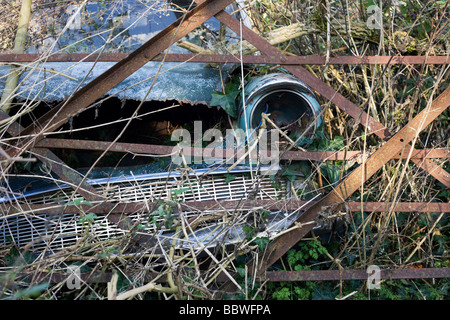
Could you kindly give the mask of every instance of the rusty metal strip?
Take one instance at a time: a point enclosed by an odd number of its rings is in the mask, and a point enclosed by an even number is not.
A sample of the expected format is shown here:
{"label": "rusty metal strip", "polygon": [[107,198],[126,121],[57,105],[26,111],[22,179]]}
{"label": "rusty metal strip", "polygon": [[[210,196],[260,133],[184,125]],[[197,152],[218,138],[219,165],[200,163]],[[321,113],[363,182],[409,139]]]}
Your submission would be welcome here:
{"label": "rusty metal strip", "polygon": [[[319,214],[328,211],[339,210],[342,203],[358,189],[366,181],[384,165],[393,155],[398,153],[438,116],[450,105],[450,86],[428,106],[423,110],[373,154],[368,160],[350,173],[339,185],[320,200],[308,208],[298,220],[297,223],[306,223],[315,221]],[[314,224],[308,224],[287,233],[271,242],[264,258],[258,260],[263,262],[259,268],[259,272],[263,272],[276,261],[288,250],[309,232],[313,229]]]}
{"label": "rusty metal strip", "polygon": [[[289,151],[280,155],[280,159],[291,160],[314,160],[318,161],[333,160],[349,160],[356,159],[364,154],[362,151],[306,151]],[[450,148],[439,148],[437,149],[414,149],[411,155],[411,159],[427,159],[450,158]],[[408,154],[403,153],[401,154],[397,154],[392,157],[392,159],[407,159]]]}
{"label": "rusty metal strip", "polygon": [[[368,280],[370,275],[367,270],[353,269],[348,270],[310,270],[288,271],[274,271],[268,272],[262,277],[257,277],[257,282],[290,282],[313,281],[335,281]],[[381,280],[412,279],[442,279],[450,277],[450,268],[401,268],[397,269],[381,269],[379,275]],[[66,281],[71,273],[45,273],[33,274],[22,274],[18,276],[29,279],[33,276],[37,282],[47,281],[53,284]],[[108,283],[113,275],[109,272],[104,273],[81,273],[80,276],[83,282],[88,283]],[[217,278],[217,282],[225,282],[229,278],[224,275]],[[163,283],[167,281],[166,277],[159,278],[157,283]],[[150,275],[156,276],[157,274],[150,273]]]}
{"label": "rusty metal strip", "polygon": [[[363,280],[368,280],[370,275],[367,270],[353,269],[347,270],[310,270],[288,271],[274,271],[268,272],[263,276],[256,277],[256,281],[261,282],[291,282],[314,281],[340,281]],[[381,280],[412,279],[444,279],[450,277],[450,268],[413,268],[391,269],[381,269],[379,275]],[[19,278],[28,279],[33,279],[38,282],[46,281],[52,284],[66,282],[71,273],[45,273],[41,273],[22,273],[18,275]],[[80,277],[83,283],[108,283],[111,279],[113,273],[107,272],[102,273],[81,273]],[[230,279],[222,273],[217,279],[218,284],[225,282]],[[164,276],[157,280],[158,283],[165,283],[168,279]],[[156,273],[149,272],[149,275],[155,277]]]}
{"label": "rusty metal strip", "polygon": [[[419,167],[431,175],[437,180],[443,184],[448,188],[450,188],[450,174],[445,170],[438,164],[436,162],[429,159],[425,159],[421,160],[417,158],[411,158],[410,160],[414,163]],[[413,149],[414,153],[415,149]]]}
{"label": "rusty metal strip", "polygon": [[389,202],[347,202],[348,207],[351,212],[387,212],[390,210],[400,213],[411,212],[418,212],[422,213],[429,212],[450,212],[450,203],[423,202],[399,202],[395,203]]}
{"label": "rusty metal strip", "polygon": [[[36,143],[36,147],[72,149],[77,150],[86,150],[101,151],[108,150],[112,152],[134,153],[150,155],[166,155],[170,156],[173,152],[174,148],[173,146],[144,144],[126,143],[117,142],[113,144],[111,142],[87,140],[64,139],[46,138]],[[203,149],[199,150],[194,150],[191,152],[202,151]],[[190,150],[187,147],[186,150]]]}
{"label": "rusty metal strip", "polygon": [[[91,212],[100,215],[105,215],[113,213],[123,214],[125,215],[138,212],[152,212],[157,206],[158,202],[138,202],[128,203],[94,202],[92,206],[88,205],[81,205],[37,204],[3,204],[1,210],[4,215],[14,214],[24,212],[32,212],[35,214],[43,213],[50,214],[60,214],[63,212],[67,214],[79,214],[81,209],[85,212]],[[303,207],[309,203],[308,201],[288,200],[245,200],[239,201],[223,200],[219,201],[213,200],[209,201],[200,201],[180,203],[180,209],[188,211],[202,211],[200,212],[223,210],[231,211],[238,210],[251,210],[257,208],[261,208],[272,211],[282,211],[291,212]],[[450,212],[450,203],[426,202],[399,202],[395,203],[387,202],[352,202],[345,202],[345,211],[356,212],[385,212],[391,209],[395,212],[401,213]],[[311,204],[316,204],[314,200]]]}
{"label": "rusty metal strip", "polygon": [[[53,131],[94,102],[151,60],[168,48],[174,43],[205,22],[234,1],[232,0],[207,0],[185,14],[172,24],[161,31],[140,47],[99,76],[74,93],[70,99],[59,105],[45,114],[32,124],[26,128],[21,134],[26,136]],[[39,140],[43,137],[35,137]]]}
{"label": "rusty metal strip", "polygon": [[[201,211],[214,210],[226,210],[247,209],[262,208],[273,211],[279,210],[286,211],[293,211],[306,206],[309,203],[314,204],[318,201],[312,201],[312,202],[290,199],[288,200],[259,200],[225,201],[216,201],[214,200],[208,201],[188,202],[180,205],[186,210],[197,210]],[[364,202],[362,205],[361,202],[346,202],[345,205],[346,209],[342,211],[348,210],[351,212],[385,212],[391,209],[395,212],[403,213],[412,212],[450,212],[450,203],[440,203],[400,202],[396,203],[386,202]]]}
{"label": "rusty metal strip", "polygon": [[[130,54],[126,53],[112,53],[92,54],[81,53],[59,54],[52,54],[48,56],[44,56],[40,54],[10,54],[4,53],[0,55],[0,62],[9,63],[42,62],[113,62],[118,62],[126,58]],[[327,64],[334,65],[383,65],[387,64],[396,65],[412,65],[416,64],[439,65],[450,63],[450,57],[444,56],[396,56],[392,57],[388,56],[339,56],[330,58]],[[245,64],[273,64],[296,65],[326,65],[326,57],[320,56],[286,56],[282,62],[280,56],[243,55],[242,59]],[[217,63],[241,63],[240,57],[227,54],[222,55],[216,54],[174,54],[170,53],[166,55],[158,55],[151,61],[157,61],[176,62]]]}
{"label": "rusty metal strip", "polygon": [[[319,281],[362,280],[368,280],[369,275],[366,270],[354,270],[311,270],[307,271],[303,270],[299,271],[274,271],[268,272],[263,276],[258,278],[258,281],[278,282],[311,281]],[[404,268],[400,269],[380,269],[380,279],[392,280],[395,279],[431,279],[450,278],[450,268]]]}
{"label": "rusty metal strip", "polygon": [[[268,272],[263,276],[257,277],[257,282],[290,282],[313,281],[336,281],[367,280],[371,274],[367,274],[367,270],[353,269],[347,270],[310,270],[288,271],[274,271]],[[385,269],[380,269],[379,275],[381,280],[412,279],[441,279],[450,278],[450,268],[413,268]],[[66,281],[71,273],[30,273],[28,274],[19,274],[18,276],[28,279],[35,278],[34,280],[40,282],[47,281],[53,284]],[[113,275],[109,272],[104,273],[81,273],[80,276],[83,282],[88,283],[108,283]],[[229,278],[223,274],[217,278],[217,282],[226,282]],[[156,282],[163,283],[167,281],[167,277],[162,277]],[[149,275],[156,276],[157,274],[150,272]]]}
{"label": "rusty metal strip", "polygon": [[[281,65],[290,72],[349,115],[382,139],[386,140],[393,135],[388,129],[356,105],[347,99],[338,92],[315,76],[299,65],[286,65]],[[216,15],[216,18],[238,34],[242,33],[243,38],[256,47],[260,51],[268,56],[278,56],[282,62],[287,61],[288,57],[266,40],[247,27],[239,24],[237,20],[227,13],[223,11]],[[450,175],[441,167],[429,159],[423,161],[411,160],[417,165],[425,170],[431,170],[427,172],[446,186],[450,189]],[[404,152],[408,153],[411,146],[405,146]],[[203,0],[195,0],[200,3]],[[392,60],[394,57],[390,57]]]}
{"label": "rusty metal strip", "polygon": [[[104,151],[128,153],[151,155],[165,155],[169,156],[173,153],[174,147],[162,145],[127,143],[116,142],[111,146],[111,142],[87,140],[46,138],[35,144],[35,148],[56,148],[82,150]],[[363,153],[360,151],[288,151],[280,154],[280,159],[285,160],[303,160],[324,161],[349,160],[361,157]],[[411,155],[411,159],[438,158],[450,158],[450,148],[438,148],[434,149],[426,149],[414,150]],[[191,156],[205,153],[206,148],[183,148],[184,156]],[[215,149],[217,157],[222,158],[226,156],[226,149]],[[404,153],[394,155],[391,159],[407,159],[409,154]],[[270,152],[267,156],[270,158]],[[212,154],[210,150],[208,154]]]}

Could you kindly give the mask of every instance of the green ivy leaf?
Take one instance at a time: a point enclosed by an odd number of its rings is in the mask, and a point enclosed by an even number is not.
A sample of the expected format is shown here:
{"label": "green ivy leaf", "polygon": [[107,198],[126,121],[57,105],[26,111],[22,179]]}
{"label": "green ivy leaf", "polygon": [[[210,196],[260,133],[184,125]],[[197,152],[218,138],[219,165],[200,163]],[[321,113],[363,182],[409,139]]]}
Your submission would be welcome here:
{"label": "green ivy leaf", "polygon": [[279,290],[275,291],[272,295],[272,297],[276,300],[289,300],[291,295],[289,288],[285,287],[284,287]]}
{"label": "green ivy leaf", "polygon": [[269,238],[267,237],[259,237],[254,240],[254,241],[258,246],[258,248],[262,251],[266,248],[269,242]]}
{"label": "green ivy leaf", "polygon": [[41,293],[49,287],[49,283],[41,283],[25,289],[21,290],[16,293],[12,299],[12,300],[25,299],[34,298],[38,297]]}
{"label": "green ivy leaf", "polygon": [[93,206],[93,204],[92,203],[88,201],[83,198],[77,198],[72,201],[67,203],[66,205],[72,205],[79,206],[83,204],[91,206]]}
{"label": "green ivy leaf", "polygon": [[212,99],[209,106],[219,106],[223,108],[230,116],[235,118],[237,116],[236,107],[236,99],[240,92],[239,88],[240,82],[240,77],[235,77],[230,81],[226,83],[224,93],[220,91],[216,91],[212,93]]}
{"label": "green ivy leaf", "polygon": [[340,150],[344,148],[345,146],[344,142],[344,138],[341,136],[337,136],[333,139],[329,141],[328,149],[331,150]]}
{"label": "green ivy leaf", "polygon": [[231,174],[225,174],[225,183],[228,184],[232,181],[236,179],[237,177]]}
{"label": "green ivy leaf", "polygon": [[446,1],[442,0],[438,1],[436,1],[436,4],[440,6],[442,8],[444,8],[445,4],[446,6]]}
{"label": "green ivy leaf", "polygon": [[236,109],[236,98],[239,94],[241,92],[237,91],[233,91],[225,94],[221,92],[217,91],[211,93],[212,98],[210,104],[210,106],[219,106],[227,112],[231,117],[236,118],[237,114]]}
{"label": "green ivy leaf", "polygon": [[255,233],[255,231],[254,227],[247,225],[246,224],[243,228],[244,233],[246,237],[246,239],[250,241],[253,237]]}
{"label": "green ivy leaf", "polygon": [[171,190],[172,194],[176,195],[180,195],[187,191],[188,190],[187,186],[186,188],[177,189],[175,190]]}
{"label": "green ivy leaf", "polygon": [[290,249],[287,253],[287,260],[289,264],[289,265],[293,266],[297,261],[296,255],[296,251],[294,249]]}
{"label": "green ivy leaf", "polygon": [[293,288],[295,292],[298,297],[298,299],[303,300],[309,299],[311,292],[306,288],[301,288],[297,286]]}
{"label": "green ivy leaf", "polygon": [[321,166],[321,173],[327,178],[329,183],[333,184],[338,182],[340,177],[340,168],[333,164],[329,163],[323,163]]}
{"label": "green ivy leaf", "polygon": [[94,221],[97,217],[97,215],[93,213],[89,213],[84,216],[83,216],[78,219],[78,223],[85,224],[83,223],[89,222],[87,223]]}

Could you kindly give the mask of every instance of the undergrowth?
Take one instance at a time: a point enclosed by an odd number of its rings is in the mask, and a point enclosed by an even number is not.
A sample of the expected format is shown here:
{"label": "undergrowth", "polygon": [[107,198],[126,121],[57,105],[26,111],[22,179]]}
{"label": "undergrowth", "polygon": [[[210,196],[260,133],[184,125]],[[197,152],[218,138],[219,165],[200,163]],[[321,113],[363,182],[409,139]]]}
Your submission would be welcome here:
{"label": "undergrowth", "polygon": [[[220,299],[319,300],[323,299],[374,300],[449,300],[449,279],[382,279],[378,289],[369,289],[365,280],[273,282],[257,281],[247,267],[249,262],[268,248],[272,239],[261,233],[267,222],[268,208],[256,208],[240,211],[222,210],[215,217],[198,210],[199,221],[178,214],[182,205],[182,197],[187,190],[183,184],[167,201],[159,201],[146,209],[148,216],[127,233],[111,239],[99,241],[96,230],[105,223],[101,216],[90,212],[93,203],[78,197],[65,205],[79,207],[80,223],[84,231],[84,238],[73,247],[48,255],[33,254],[27,248],[16,248],[12,239],[0,249],[0,299]],[[338,222],[329,223],[326,234],[312,234],[300,241],[272,266],[268,271],[346,270],[365,270],[374,264],[382,269],[398,269],[449,268],[450,237],[447,212],[399,212],[394,205],[400,202],[449,203],[450,191],[446,186],[411,161],[391,159],[346,200],[354,202],[393,203],[391,207],[381,212],[367,209],[356,212],[344,211]],[[277,45],[287,56],[320,56],[328,59],[339,56],[448,56],[448,1],[406,1],[397,6],[382,3],[383,26],[381,30],[368,28],[369,6],[376,5],[375,1],[258,0],[245,2],[254,29],[263,35],[298,22],[306,33]],[[361,108],[394,135],[447,88],[449,83],[448,65],[420,64],[327,64],[323,65],[304,65],[307,70]],[[325,98],[318,96],[323,121],[314,138],[302,141],[307,151],[363,151],[362,155],[346,161],[283,161],[280,175],[271,177],[273,185],[281,190],[280,177],[291,182],[293,198],[305,201],[322,197],[331,191],[385,142],[379,137]],[[185,238],[189,227],[205,224],[210,221],[242,228],[244,236],[242,242],[229,248],[221,245],[208,249],[201,247],[176,248],[176,242]],[[446,110],[416,137],[413,147],[417,149],[450,148],[450,112]],[[232,80],[220,90],[213,93],[213,106],[227,112],[216,125],[223,131],[233,119],[241,82]],[[50,168],[40,162],[30,163],[23,158],[15,163],[2,162],[2,179],[17,174],[38,174],[49,178]],[[0,50],[11,50],[14,35],[12,21],[17,18],[14,10],[4,12],[12,7],[17,8],[20,1],[13,1],[2,7],[4,31],[0,38]],[[115,139],[122,128],[110,130],[123,116],[119,113],[116,118],[103,125],[100,130],[87,132],[81,139]],[[43,44],[42,39],[52,39],[63,28],[55,18],[47,30],[33,29],[28,45]],[[105,280],[81,281],[81,288],[69,288],[67,280],[69,267],[84,275],[105,276]],[[244,76],[247,80],[262,74],[287,71],[279,66],[263,66],[245,65]],[[176,125],[164,122],[163,144],[174,145],[169,137],[175,128],[192,129],[192,121],[182,118]],[[16,105],[17,113],[32,122],[42,111],[32,102]],[[33,9],[36,25],[43,22],[39,12],[58,12],[58,5],[37,1]],[[15,117],[1,122],[2,151],[15,140],[6,132]],[[59,155],[74,167],[85,155],[73,150]],[[109,44],[107,51],[122,52],[128,36],[125,32],[117,41]],[[222,291],[223,279],[217,279],[225,271],[225,280],[242,289],[226,294]],[[171,230],[170,241],[163,244],[152,236],[163,230]],[[221,35],[208,31],[207,38],[201,38],[210,49]],[[121,164],[122,156],[109,154],[104,163],[113,167]],[[146,143],[157,137],[134,131],[131,137]],[[101,14],[121,5],[121,1],[103,2]],[[450,174],[448,158],[432,159]],[[144,162],[156,164],[163,163],[160,156],[151,159],[147,156],[140,159]],[[72,127],[60,133],[65,138],[77,135]],[[52,281],[40,281],[40,275],[55,275]],[[26,210],[26,203],[21,214],[31,218],[35,213]],[[1,223],[9,210],[2,204]],[[226,184],[232,183],[237,176],[226,175]],[[64,50],[71,52],[79,50],[75,43]],[[120,18],[113,21],[119,25],[114,34],[121,30]],[[102,102],[106,109],[111,101],[108,97]],[[144,234],[150,227],[155,228],[154,234]],[[175,11],[180,15],[186,9],[179,7]],[[84,52],[91,47],[79,44]],[[294,185],[300,176],[302,184]],[[131,158],[139,158],[139,154],[132,154]],[[23,154],[26,159],[34,154]],[[100,155],[93,153],[94,161]]]}

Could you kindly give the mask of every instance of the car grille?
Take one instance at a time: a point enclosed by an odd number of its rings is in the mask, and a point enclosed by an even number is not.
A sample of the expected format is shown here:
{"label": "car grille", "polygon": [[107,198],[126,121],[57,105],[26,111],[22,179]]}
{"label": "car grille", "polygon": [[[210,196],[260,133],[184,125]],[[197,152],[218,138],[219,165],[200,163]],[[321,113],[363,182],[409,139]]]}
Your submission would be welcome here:
{"label": "car grille", "polygon": [[[147,201],[153,202],[176,201],[184,202],[214,200],[240,200],[249,198],[256,199],[279,199],[286,196],[286,188],[284,183],[276,186],[269,176],[262,175],[256,178],[252,178],[247,170],[238,170],[230,174],[223,172],[209,174],[204,169],[187,175],[165,173],[92,180],[88,181],[101,194],[107,197],[107,201],[115,203],[127,203]],[[105,216],[96,217],[94,223],[82,223],[78,214],[53,214],[25,212],[18,214],[0,216],[0,245],[7,246],[14,245],[20,248],[26,248],[33,251],[41,251],[45,249],[49,254],[75,245],[80,241],[94,242],[117,238],[129,232],[120,228]],[[66,204],[75,198],[80,198],[67,186],[62,186],[58,189],[34,191],[15,196],[14,201],[19,204]],[[136,212],[129,215],[130,220],[137,226],[140,233],[170,237],[172,231],[164,223],[164,217],[148,212]],[[199,230],[205,234],[204,241],[210,241],[212,230],[219,230],[221,225],[225,228],[224,216],[217,215],[217,210],[200,212],[182,212],[186,219],[194,219],[200,215],[206,222],[201,224]],[[227,241],[232,238],[229,231]]]}

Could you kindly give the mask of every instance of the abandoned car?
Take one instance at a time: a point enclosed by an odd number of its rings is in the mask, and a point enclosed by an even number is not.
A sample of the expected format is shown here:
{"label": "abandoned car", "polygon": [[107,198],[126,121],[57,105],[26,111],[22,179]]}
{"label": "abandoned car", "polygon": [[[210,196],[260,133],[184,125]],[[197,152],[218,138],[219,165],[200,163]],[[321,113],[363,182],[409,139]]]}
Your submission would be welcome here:
{"label": "abandoned car", "polygon": [[[0,246],[6,247],[12,245],[32,251],[50,254],[75,245],[81,240],[100,241],[129,234],[148,235],[164,244],[171,243],[175,237],[179,247],[208,247],[220,244],[235,244],[249,240],[245,225],[255,224],[257,232],[249,237],[274,237],[297,219],[302,210],[288,211],[284,210],[268,211],[263,207],[248,209],[189,209],[185,204],[210,201],[216,201],[277,200],[297,197],[297,190],[312,188],[301,172],[292,180],[280,173],[276,175],[263,174],[273,168],[246,160],[234,166],[217,160],[212,163],[198,163],[189,167],[173,165],[168,158],[128,154],[123,157],[113,152],[104,157],[101,152],[65,149],[54,152],[85,178],[85,182],[96,190],[106,204],[148,203],[148,209],[126,214],[132,228],[127,229],[113,222],[109,215],[94,215],[85,208],[99,204],[83,198],[68,181],[62,181],[40,162],[24,164],[16,174],[9,174],[2,183],[0,205],[11,205],[22,208],[21,214],[7,214],[0,219]],[[212,94],[224,87],[223,81],[230,81],[239,74],[241,66],[223,65],[219,68],[207,66],[203,63],[183,63],[151,61],[113,89],[100,101],[72,119],[55,134],[67,139],[114,141],[121,134],[119,141],[131,143],[154,143],[175,146],[178,141],[166,141],[176,129],[189,128],[193,121],[202,121],[204,130],[216,127],[243,130],[249,146],[256,138],[265,114],[290,137],[302,143],[312,137],[321,123],[320,106],[313,92],[302,81],[281,70],[265,74],[254,73],[245,80],[245,91],[236,90],[236,116],[232,117],[220,106],[211,106]],[[58,39],[57,32],[47,37],[41,45],[29,48],[27,52],[65,53],[80,50],[100,49],[123,52],[132,51],[176,19],[190,3],[185,1],[151,1],[127,1],[127,6],[104,11],[100,2],[90,2],[82,7],[74,5],[64,9],[65,19],[60,28],[66,32]],[[68,98],[72,93],[110,68],[116,62],[51,62],[39,61],[31,64],[22,73],[16,100],[18,105],[25,103],[33,106],[33,113],[23,115],[20,120],[24,124],[31,123],[36,116]],[[203,46],[213,45],[219,36],[220,24],[212,19],[185,39]],[[194,222],[190,236],[176,238],[178,227],[187,221]],[[40,204],[63,206],[58,214],[26,207]],[[125,132],[121,132],[125,123],[139,106],[141,112],[136,114]],[[67,213],[63,208],[69,205],[80,206],[80,213]],[[173,53],[190,53],[174,44],[169,50]],[[3,78],[9,73],[8,66],[2,66],[0,72]],[[227,33],[228,41],[238,41],[238,36]],[[95,17],[89,25],[83,22],[89,16]],[[236,14],[244,15],[246,11],[238,10]],[[229,13],[239,8],[230,8]],[[316,195],[312,190],[309,197]]]}

